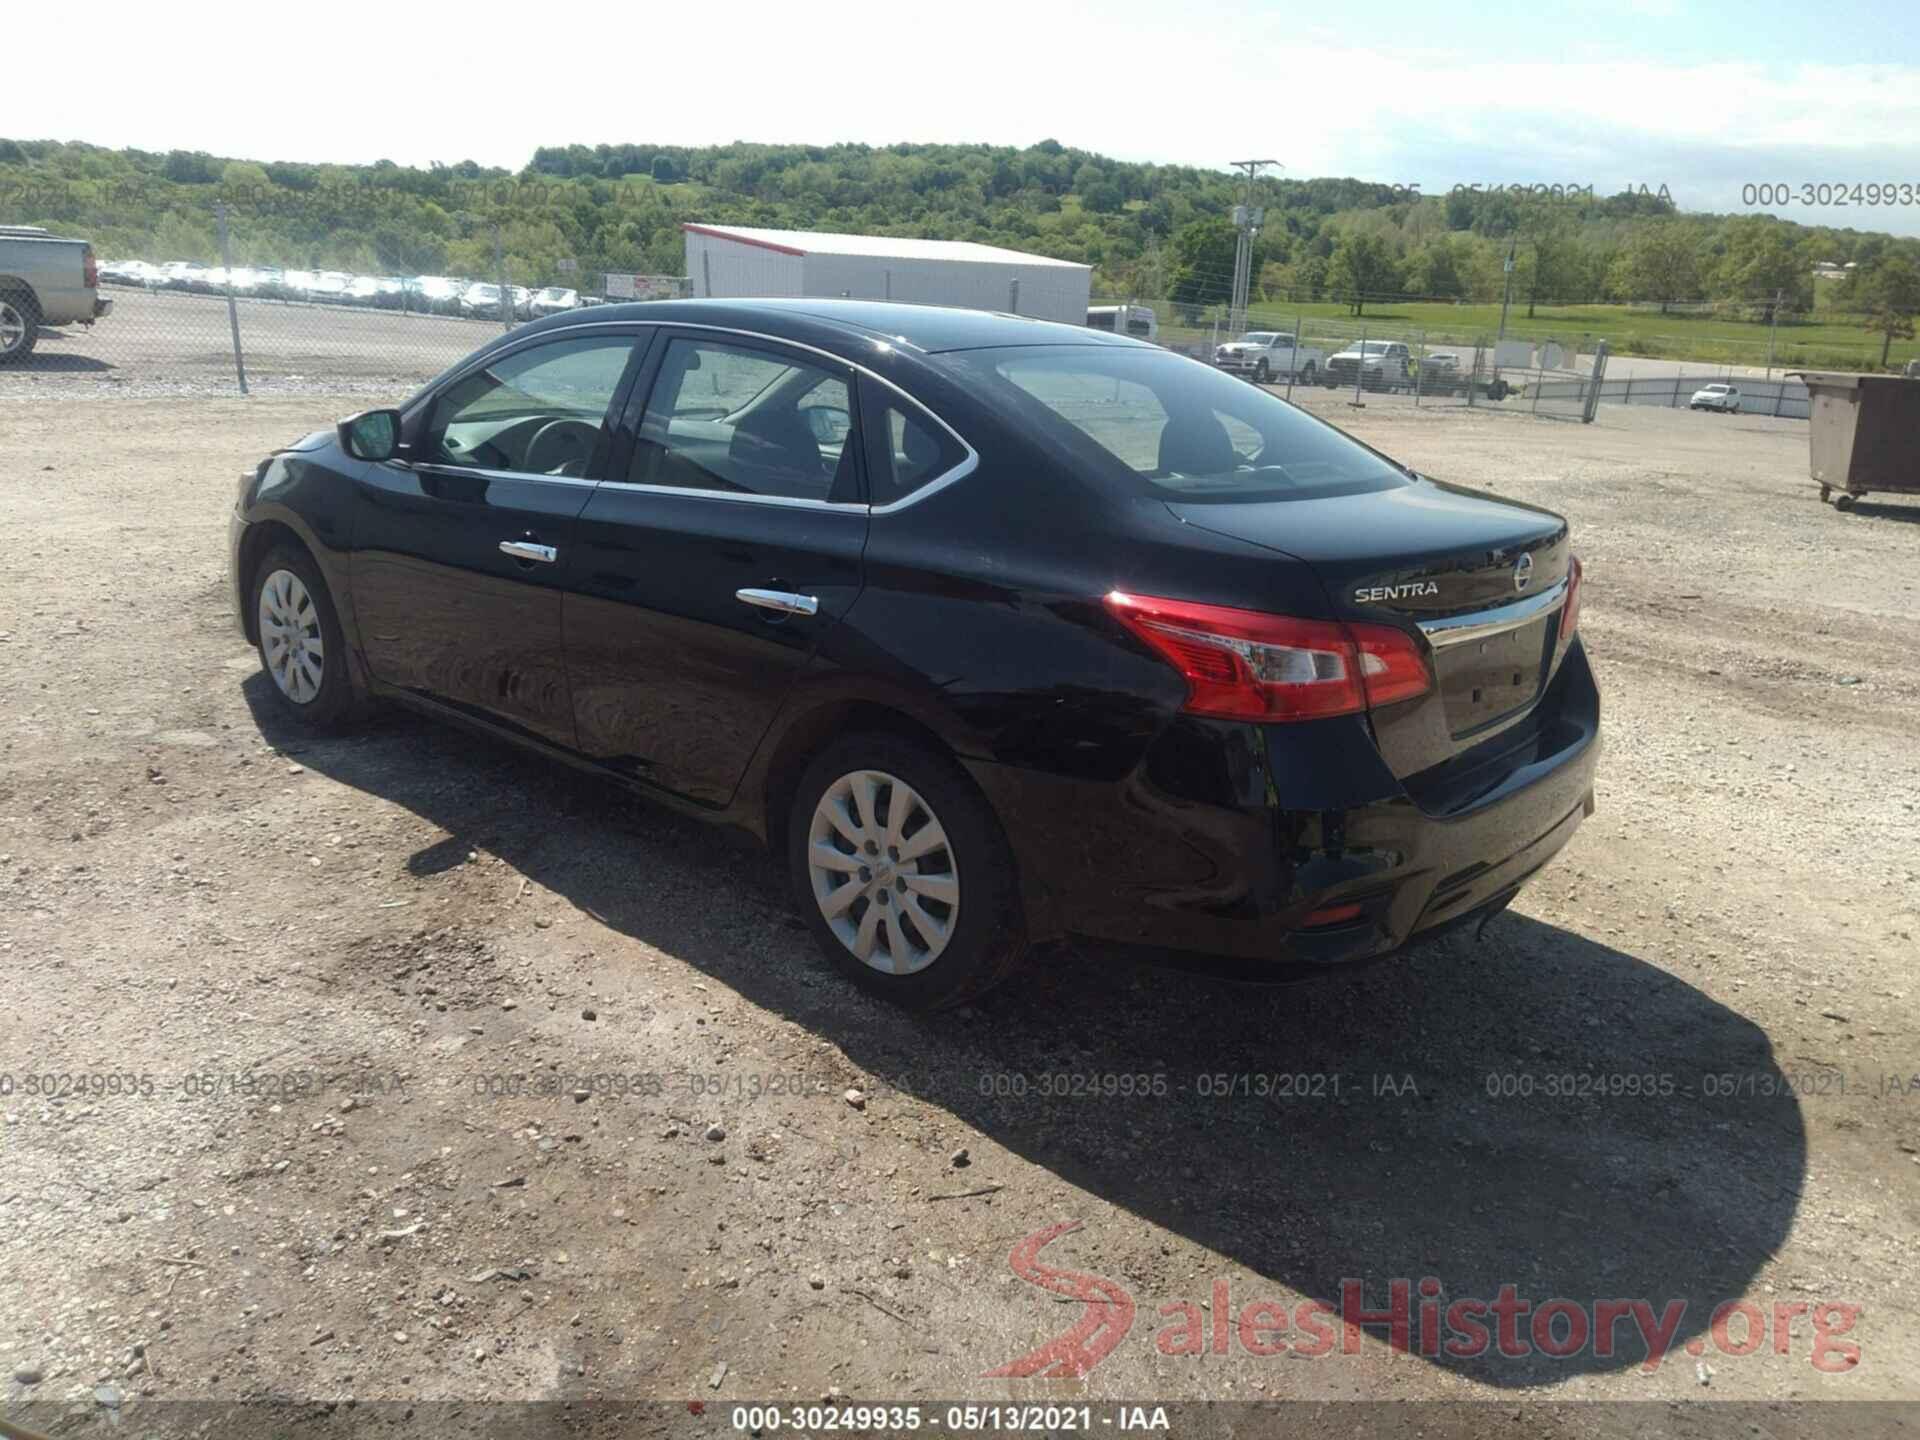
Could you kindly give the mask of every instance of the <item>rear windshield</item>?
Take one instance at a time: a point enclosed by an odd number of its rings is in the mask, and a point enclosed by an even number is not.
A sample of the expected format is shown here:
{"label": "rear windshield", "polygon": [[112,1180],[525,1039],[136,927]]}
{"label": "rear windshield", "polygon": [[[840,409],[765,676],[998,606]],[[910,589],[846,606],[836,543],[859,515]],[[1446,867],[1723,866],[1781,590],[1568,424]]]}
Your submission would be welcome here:
{"label": "rear windshield", "polygon": [[1038,428],[1082,458],[1090,470],[1117,483],[1141,486],[1164,499],[1188,502],[1262,502],[1380,491],[1410,483],[1405,472],[1330,426],[1269,393],[1200,363],[1159,350],[1060,345],[949,352],[944,358],[960,366],[999,407]]}

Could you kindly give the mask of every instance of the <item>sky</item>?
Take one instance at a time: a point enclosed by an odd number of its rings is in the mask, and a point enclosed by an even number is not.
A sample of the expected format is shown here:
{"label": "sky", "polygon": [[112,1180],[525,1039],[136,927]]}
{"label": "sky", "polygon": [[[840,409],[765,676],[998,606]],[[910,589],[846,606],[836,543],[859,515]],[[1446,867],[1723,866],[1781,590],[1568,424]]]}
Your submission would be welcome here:
{"label": "sky", "polygon": [[[1371,0],[1363,7],[1126,0],[1082,6],[979,0],[955,7],[863,0],[796,6],[788,0],[734,0],[638,7],[579,0],[556,8],[466,9],[456,21],[424,9],[346,0],[323,7],[247,9],[243,18],[160,24],[129,8],[127,26],[91,6],[84,63],[15,68],[0,99],[0,135],[277,160],[524,165],[539,144],[970,141],[1022,146],[1046,138],[1127,160],[1223,167],[1237,159],[1274,157],[1287,177],[1354,176],[1443,194],[1455,183],[1661,188],[1684,210],[1771,213],[1804,222],[1920,235],[1920,3],[1909,0],[1692,4],[1679,0]],[[74,20],[62,7],[34,3],[8,21],[10,52],[67,54]],[[1907,183],[1910,204],[1836,206],[1801,186]],[[1786,186],[1789,203],[1744,203],[1753,184]]]}

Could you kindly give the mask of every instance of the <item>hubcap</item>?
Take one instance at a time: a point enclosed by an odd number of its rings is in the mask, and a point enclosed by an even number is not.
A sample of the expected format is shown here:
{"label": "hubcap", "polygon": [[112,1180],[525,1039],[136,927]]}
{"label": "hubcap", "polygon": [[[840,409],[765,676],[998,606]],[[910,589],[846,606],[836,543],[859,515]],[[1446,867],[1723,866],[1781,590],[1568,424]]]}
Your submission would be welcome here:
{"label": "hubcap", "polygon": [[323,642],[317,609],[300,577],[283,568],[268,575],[262,585],[258,603],[259,632],[266,669],[283,695],[297,704],[310,704],[319,692],[324,674]]}
{"label": "hubcap", "polygon": [[26,335],[26,323],[24,315],[12,303],[0,302],[0,353],[8,353],[19,347]]}
{"label": "hubcap", "polygon": [[808,838],[808,868],[813,892],[824,919],[847,950],[865,964],[886,974],[905,975],[925,969],[941,955],[955,930],[960,900],[957,863],[944,829],[924,798],[898,778],[876,770],[858,770],[843,776],[827,789],[815,808]]}

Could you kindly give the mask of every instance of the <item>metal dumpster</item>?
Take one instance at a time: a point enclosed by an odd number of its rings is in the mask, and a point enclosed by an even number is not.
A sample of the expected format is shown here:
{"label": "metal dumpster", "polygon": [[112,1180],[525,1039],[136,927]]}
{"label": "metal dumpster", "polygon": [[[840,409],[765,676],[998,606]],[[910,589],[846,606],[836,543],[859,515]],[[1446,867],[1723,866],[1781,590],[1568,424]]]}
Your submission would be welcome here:
{"label": "metal dumpster", "polygon": [[1920,494],[1920,383],[1897,376],[1825,372],[1787,372],[1805,383],[1810,397],[1810,477],[1819,485],[1821,501],[1831,498],[1837,509],[1850,509],[1857,497],[1873,492]]}

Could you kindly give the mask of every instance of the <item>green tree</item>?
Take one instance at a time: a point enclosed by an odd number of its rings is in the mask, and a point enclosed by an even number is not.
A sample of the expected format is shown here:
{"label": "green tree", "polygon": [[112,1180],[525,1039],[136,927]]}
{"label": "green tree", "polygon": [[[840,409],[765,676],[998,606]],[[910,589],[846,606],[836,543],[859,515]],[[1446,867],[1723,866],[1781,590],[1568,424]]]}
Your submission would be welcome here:
{"label": "green tree", "polygon": [[1575,293],[1581,272],[1581,254],[1575,227],[1562,208],[1550,206],[1529,217],[1523,231],[1530,262],[1525,278],[1528,318],[1534,318],[1537,304],[1563,301]]}
{"label": "green tree", "polygon": [[1879,367],[1887,369],[1892,341],[1897,338],[1910,339],[1915,335],[1914,317],[1920,310],[1920,267],[1904,254],[1886,254],[1876,261],[1860,283],[1860,294],[1865,303],[1865,329],[1884,338]]}
{"label": "green tree", "polygon": [[1397,263],[1384,239],[1378,234],[1362,232],[1350,234],[1338,242],[1329,262],[1328,279],[1338,299],[1342,300],[1356,317],[1362,315],[1367,297],[1377,298],[1398,288],[1399,279]]}
{"label": "green tree", "polygon": [[1620,299],[1657,301],[1664,315],[1673,303],[1696,298],[1700,293],[1700,264],[1694,236],[1681,222],[1663,219],[1650,222],[1637,230],[1615,263],[1612,284]]}
{"label": "green tree", "polygon": [[1732,220],[1723,235],[1726,248],[1715,270],[1716,287],[1723,298],[1760,302],[1764,321],[1772,324],[1776,294],[1788,309],[1799,310],[1812,308],[1812,271],[1785,225],[1769,217],[1757,216]]}
{"label": "green tree", "polygon": [[[1233,273],[1238,241],[1237,231],[1231,220],[1222,216],[1187,223],[1175,232],[1172,243],[1174,279],[1168,295],[1174,303],[1192,306],[1224,303],[1231,299]],[[1268,244],[1262,237],[1254,237],[1251,274],[1258,274],[1267,259]]]}

